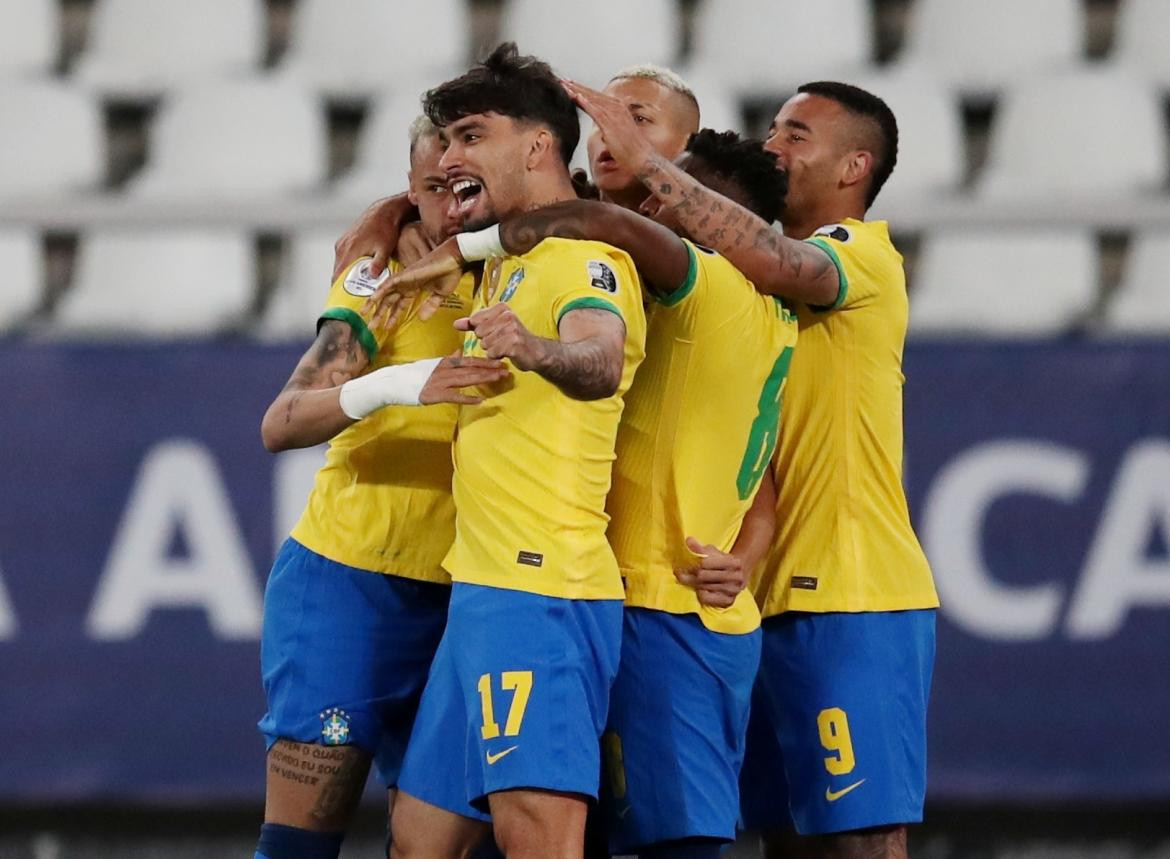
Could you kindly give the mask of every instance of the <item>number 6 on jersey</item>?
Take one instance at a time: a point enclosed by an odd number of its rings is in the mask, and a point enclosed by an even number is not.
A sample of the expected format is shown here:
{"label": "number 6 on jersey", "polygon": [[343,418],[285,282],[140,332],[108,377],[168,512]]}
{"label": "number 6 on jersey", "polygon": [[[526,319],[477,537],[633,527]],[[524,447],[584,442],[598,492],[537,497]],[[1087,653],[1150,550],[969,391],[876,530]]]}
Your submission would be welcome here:
{"label": "number 6 on jersey", "polygon": [[[533,671],[505,671],[500,674],[500,685],[502,690],[513,692],[503,732],[504,736],[517,736],[520,732],[525,712],[533,684]],[[492,675],[486,672],[478,680],[477,687],[481,701],[483,720],[481,735],[484,740],[492,739],[500,736],[500,726],[495,720],[492,693]]]}

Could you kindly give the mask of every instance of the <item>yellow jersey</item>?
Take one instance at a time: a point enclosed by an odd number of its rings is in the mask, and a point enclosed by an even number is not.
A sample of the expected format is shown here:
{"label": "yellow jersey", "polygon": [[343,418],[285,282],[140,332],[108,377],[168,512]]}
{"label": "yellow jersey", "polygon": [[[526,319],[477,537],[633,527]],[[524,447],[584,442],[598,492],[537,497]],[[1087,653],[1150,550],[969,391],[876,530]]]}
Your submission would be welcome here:
{"label": "yellow jersey", "polygon": [[902,258],[890,240],[886,223],[850,220],[820,228],[808,241],[827,251],[839,273],[839,290],[835,303],[826,309],[797,304],[801,340],[791,365],[784,417],[774,463],[778,492],[776,537],[754,583],[764,617],[787,611],[828,612],[888,611],[936,607],[938,600],[929,566],[911,525],[903,485],[902,360],[908,309]]}
{"label": "yellow jersey", "polygon": [[676,291],[657,300],[648,311],[647,356],[630,390],[618,435],[613,487],[606,506],[611,517],[608,533],[626,584],[627,604],[679,614],[694,612],[711,631],[735,634],[749,633],[759,627],[760,615],[750,591],[744,590],[730,608],[701,606],[695,590],[678,582],[672,571],[697,565],[697,559],[684,543],[688,535],[728,553],[732,547],[774,450],[789,364],[797,338],[796,318],[777,299],[762,295],[729,261],[714,252],[686,243],[692,259],[688,276]]}
{"label": "yellow jersey", "polygon": [[[457,414],[455,404],[424,406],[387,406],[346,428],[331,439],[324,466],[319,470],[305,510],[290,535],[309,549],[332,560],[361,569],[429,582],[449,583],[450,578],[440,564],[454,537],[454,506],[451,493],[452,466],[451,447]],[[369,327],[359,310],[376,286],[364,273],[365,260],[359,260],[334,282],[320,320],[335,319],[351,324],[370,360],[367,370],[450,354],[460,348],[462,333],[453,329],[454,320],[469,313],[474,279],[469,274],[429,321],[416,319],[413,306],[392,332]],[[401,267],[391,262],[392,272]]]}
{"label": "yellow jersey", "polygon": [[[531,334],[559,340],[558,325],[564,314],[579,308],[599,308],[619,315],[626,325],[625,358],[620,386],[613,396],[593,401],[574,400],[536,373],[513,370],[511,378],[493,386],[482,404],[461,408],[454,449],[455,475],[456,537],[444,564],[456,581],[573,599],[621,599],[624,595],[616,561],[606,537],[605,497],[609,491],[617,430],[624,396],[643,357],[646,328],[640,281],[627,253],[600,242],[547,238],[525,255],[489,260],[474,305],[474,311],[506,301]],[[464,353],[479,356],[486,354],[472,331],[464,342]]]}

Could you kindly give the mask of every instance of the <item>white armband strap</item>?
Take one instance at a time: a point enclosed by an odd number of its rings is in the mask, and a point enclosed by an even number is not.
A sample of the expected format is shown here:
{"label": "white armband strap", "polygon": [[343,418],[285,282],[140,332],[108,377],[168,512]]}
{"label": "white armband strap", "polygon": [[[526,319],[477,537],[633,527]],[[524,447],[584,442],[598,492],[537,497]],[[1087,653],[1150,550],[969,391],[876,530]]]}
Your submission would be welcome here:
{"label": "white armband strap", "polygon": [[499,223],[478,231],[457,234],[456,241],[463,259],[468,262],[484,260],[494,256],[507,256],[501,242]]}
{"label": "white armband strap", "polygon": [[341,386],[339,400],[342,411],[352,419],[359,420],[381,408],[390,405],[420,405],[421,392],[442,358],[432,358],[401,365],[387,366],[345,383]]}

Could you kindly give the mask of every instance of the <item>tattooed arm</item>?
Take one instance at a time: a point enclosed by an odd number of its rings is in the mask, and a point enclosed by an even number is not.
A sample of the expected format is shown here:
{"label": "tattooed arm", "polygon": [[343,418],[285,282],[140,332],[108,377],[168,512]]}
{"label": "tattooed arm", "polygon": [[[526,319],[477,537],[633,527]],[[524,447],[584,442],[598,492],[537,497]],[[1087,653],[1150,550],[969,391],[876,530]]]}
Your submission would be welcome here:
{"label": "tattooed arm", "polygon": [[[346,385],[367,369],[368,359],[351,325],[337,320],[326,320],[321,327],[316,341],[303,356],[288,383],[270,406],[262,421],[261,434],[266,448],[271,452],[312,446],[328,440],[357,420],[389,404],[422,405],[445,403],[475,405],[483,401],[481,396],[464,393],[462,389],[502,381],[509,373],[498,360],[462,356],[461,349],[449,356],[381,367]],[[343,386],[350,392],[350,399],[345,403]]]}
{"label": "tattooed arm", "polygon": [[727,258],[762,292],[797,300],[813,306],[829,306],[836,300],[839,286],[839,274],[829,255],[814,244],[785,237],[778,230],[735,202],[703,185],[665,158],[656,153],[647,157],[635,170],[639,178],[673,213],[686,231],[697,242],[712,248]]}
{"label": "tattooed arm", "polygon": [[613,204],[580,200],[565,200],[512,217],[500,223],[500,241],[509,254],[518,255],[526,253],[547,237],[557,237],[600,241],[625,250],[631,257],[647,288],[657,296],[667,295],[677,289],[687,277],[690,263],[690,254],[685,244],[674,232],[650,219]]}
{"label": "tattooed arm", "polygon": [[474,331],[489,358],[509,358],[518,369],[535,372],[554,384],[571,398],[581,400],[603,399],[614,394],[620,384],[624,362],[625,323],[618,315],[605,310],[587,308],[572,310],[564,314],[559,323],[559,341],[532,335],[506,303],[499,303],[458,321],[456,328]]}
{"label": "tattooed arm", "polygon": [[354,421],[343,412],[339,403],[340,385],[357,376],[367,367],[368,359],[353,328],[347,322],[326,319],[320,327],[317,338],[301,358],[287,384],[269,407],[262,421],[261,434],[265,447],[271,452],[312,446],[328,440]]}
{"label": "tattooed arm", "polygon": [[702,185],[665,157],[655,152],[633,124],[628,108],[609,95],[572,82],[562,82],[569,93],[600,128],[611,155],[626,168],[632,170],[645,185],[675,215],[688,237],[723,254],[763,292],[795,299],[814,306],[830,305],[836,300],[839,284],[837,271],[829,255],[815,245],[786,237],[754,214],[720,194]]}

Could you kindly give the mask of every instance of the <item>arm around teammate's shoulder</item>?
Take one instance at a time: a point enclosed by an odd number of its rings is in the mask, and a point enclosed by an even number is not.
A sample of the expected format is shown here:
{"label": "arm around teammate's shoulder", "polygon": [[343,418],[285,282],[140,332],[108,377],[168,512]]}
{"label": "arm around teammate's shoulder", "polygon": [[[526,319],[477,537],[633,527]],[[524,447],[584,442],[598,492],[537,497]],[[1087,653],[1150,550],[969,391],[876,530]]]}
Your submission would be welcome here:
{"label": "arm around teammate's shoulder", "polygon": [[648,289],[656,295],[667,295],[676,289],[688,277],[690,254],[684,242],[670,229],[640,214],[610,203],[581,200],[567,200],[548,205],[505,220],[500,225],[500,241],[506,253],[518,255],[526,253],[546,238],[555,237],[599,241],[621,249],[629,254]]}

